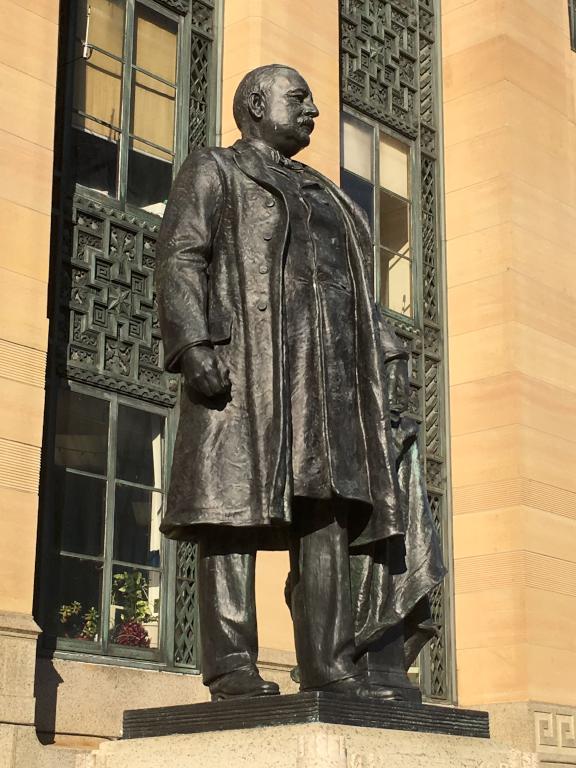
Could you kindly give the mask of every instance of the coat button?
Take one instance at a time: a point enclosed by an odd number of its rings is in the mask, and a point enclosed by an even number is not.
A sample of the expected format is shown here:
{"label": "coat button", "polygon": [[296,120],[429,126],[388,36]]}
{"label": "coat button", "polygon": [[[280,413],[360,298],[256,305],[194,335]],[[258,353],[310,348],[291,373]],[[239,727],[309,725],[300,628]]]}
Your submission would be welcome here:
{"label": "coat button", "polygon": [[270,234],[265,234],[263,237],[264,240],[266,241],[270,241],[272,239],[272,235]]}
{"label": "coat button", "polygon": [[260,264],[259,270],[260,274],[267,274],[269,271],[269,269],[267,265],[263,264],[261,266]]}
{"label": "coat button", "polygon": [[267,301],[263,299],[262,299],[258,301],[257,308],[262,312],[266,310],[268,306]]}
{"label": "coat button", "polygon": [[268,198],[265,202],[265,206],[268,207],[274,207],[276,203],[274,202],[276,201],[272,198]]}

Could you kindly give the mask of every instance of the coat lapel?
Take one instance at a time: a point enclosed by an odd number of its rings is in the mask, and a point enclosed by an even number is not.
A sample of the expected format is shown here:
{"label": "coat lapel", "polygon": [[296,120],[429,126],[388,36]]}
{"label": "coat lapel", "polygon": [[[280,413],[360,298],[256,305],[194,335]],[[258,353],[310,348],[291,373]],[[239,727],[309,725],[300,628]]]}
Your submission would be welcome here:
{"label": "coat lapel", "polygon": [[233,145],[234,157],[236,163],[240,170],[252,179],[282,199],[284,199],[284,196],[278,185],[273,173],[269,170],[262,153],[257,150],[249,141],[243,140],[239,140]]}

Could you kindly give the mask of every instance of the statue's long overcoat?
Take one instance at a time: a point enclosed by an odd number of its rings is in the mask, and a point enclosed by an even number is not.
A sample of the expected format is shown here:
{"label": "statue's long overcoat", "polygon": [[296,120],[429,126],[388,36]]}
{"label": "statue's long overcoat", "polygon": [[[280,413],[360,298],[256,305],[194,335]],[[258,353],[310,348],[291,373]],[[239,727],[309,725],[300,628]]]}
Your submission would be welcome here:
{"label": "statue's long overcoat", "polygon": [[[196,150],[189,155],[176,180],[166,210],[157,246],[157,284],[159,311],[167,369],[178,372],[181,353],[190,345],[210,341],[231,375],[231,398],[204,399],[183,390],[179,427],[175,445],[167,509],[162,526],[163,533],[174,538],[192,538],[202,524],[257,526],[260,533],[284,530],[291,519],[290,434],[290,399],[284,367],[285,349],[283,326],[283,273],[290,225],[287,205],[260,153],[249,141],[239,141],[232,148]],[[405,533],[400,507],[389,416],[385,398],[385,361],[403,353],[396,339],[381,323],[372,298],[370,270],[372,244],[366,220],[352,201],[328,179],[316,174],[335,199],[345,221],[349,269],[355,294],[357,382],[361,418],[367,449],[369,482],[373,508],[370,530],[382,537]],[[329,452],[346,439],[346,423],[327,436]],[[259,546],[277,546],[282,537],[260,536]]]}

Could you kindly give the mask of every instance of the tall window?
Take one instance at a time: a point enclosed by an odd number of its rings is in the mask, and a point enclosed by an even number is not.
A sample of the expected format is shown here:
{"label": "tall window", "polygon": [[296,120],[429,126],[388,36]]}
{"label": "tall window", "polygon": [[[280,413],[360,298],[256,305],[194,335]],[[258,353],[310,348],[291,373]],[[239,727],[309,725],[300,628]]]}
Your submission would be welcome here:
{"label": "tall window", "polygon": [[58,140],[56,144],[51,335],[44,449],[42,540],[36,615],[43,629],[43,645],[64,653],[81,653],[191,669],[196,668],[195,603],[195,552],[193,546],[163,540],[160,533],[178,391],[178,379],[165,372],[155,297],[156,239],[171,183],[190,146],[207,145],[213,140],[211,98],[215,80],[214,37],[215,5],[213,0],[77,0],[61,4],[60,66],[58,80]]}
{"label": "tall window", "polygon": [[163,631],[160,609],[164,575],[164,546],[158,529],[164,502],[166,440],[166,413],[159,409],[142,409],[129,400],[112,395],[103,396],[75,386],[60,389],[58,394],[54,456],[54,494],[53,545],[59,553],[51,571],[53,600],[48,615],[51,633],[61,639],[60,648],[133,656],[135,648],[139,658],[155,658]]}
{"label": "tall window", "polygon": [[382,306],[411,318],[414,310],[411,185],[411,149],[409,144],[393,136],[366,120],[361,120],[350,114],[344,112],[342,123],[342,159],[341,182],[343,188],[367,213],[373,233],[375,254],[375,293]]}
{"label": "tall window", "polygon": [[570,37],[571,41],[571,46],[574,51],[576,51],[576,0],[568,0],[569,10]]}
{"label": "tall window", "polygon": [[182,44],[183,17],[147,0],[80,0],[77,5],[74,46],[74,72],[71,163],[79,184],[151,212],[162,213],[171,185],[176,156],[177,116],[181,110],[183,66],[180,51]]}

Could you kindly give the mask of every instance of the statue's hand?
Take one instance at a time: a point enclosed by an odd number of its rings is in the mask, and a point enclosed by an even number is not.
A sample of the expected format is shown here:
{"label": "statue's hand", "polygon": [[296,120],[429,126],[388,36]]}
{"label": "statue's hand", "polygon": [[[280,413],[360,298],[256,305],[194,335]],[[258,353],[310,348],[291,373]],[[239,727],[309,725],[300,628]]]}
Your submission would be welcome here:
{"label": "statue's hand", "polygon": [[212,397],[228,393],[231,386],[229,371],[218,358],[217,354],[211,347],[199,345],[188,348],[183,354],[181,362],[181,367],[186,383],[195,391],[208,397]]}
{"label": "statue's hand", "polygon": [[409,406],[410,390],[410,378],[409,374],[408,361],[404,359],[395,359],[388,362],[386,366],[387,378],[387,394],[390,411],[395,414],[401,414],[406,412]]}

